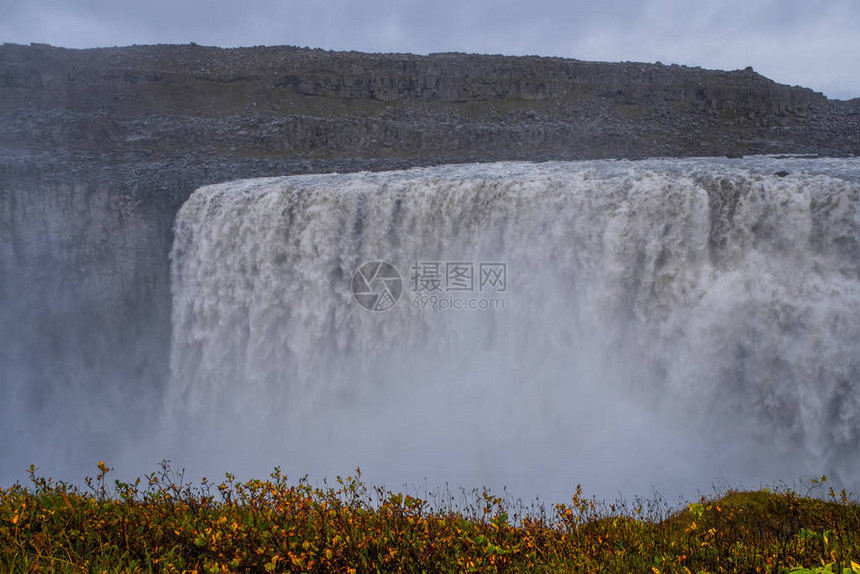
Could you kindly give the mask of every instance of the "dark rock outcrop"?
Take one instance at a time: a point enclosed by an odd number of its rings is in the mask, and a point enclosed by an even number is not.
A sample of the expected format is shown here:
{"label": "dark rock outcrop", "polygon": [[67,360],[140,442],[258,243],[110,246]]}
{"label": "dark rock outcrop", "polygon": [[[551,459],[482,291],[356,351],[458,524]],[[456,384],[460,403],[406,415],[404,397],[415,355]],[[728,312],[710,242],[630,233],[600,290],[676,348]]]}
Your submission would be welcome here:
{"label": "dark rock outcrop", "polygon": [[351,157],[412,157],[510,159],[711,155],[792,152],[835,155],[857,153],[860,102],[833,102],[808,89],[778,85],[749,69],[729,72],[657,64],[586,62],[556,58],[435,54],[427,56],[342,53],[286,47],[223,49],[195,46],[153,46],[84,50],[6,44],[0,50],[0,146],[31,149],[59,149],[154,155],[192,154],[201,156],[334,158]]}

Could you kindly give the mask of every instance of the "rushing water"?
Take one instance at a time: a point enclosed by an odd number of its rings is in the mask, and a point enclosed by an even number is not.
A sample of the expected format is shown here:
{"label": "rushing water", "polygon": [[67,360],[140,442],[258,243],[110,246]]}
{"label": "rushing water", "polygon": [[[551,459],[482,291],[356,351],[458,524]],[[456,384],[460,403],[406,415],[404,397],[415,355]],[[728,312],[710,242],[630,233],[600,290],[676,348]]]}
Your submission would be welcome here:
{"label": "rushing water", "polygon": [[[360,465],[370,478],[393,486],[431,484],[506,486],[523,496],[565,497],[577,482],[600,494],[650,492],[651,485],[669,494],[709,489],[713,481],[788,481],[823,472],[856,477],[860,432],[860,168],[859,161],[755,158],[748,160],[653,160],[641,162],[511,163],[439,167],[398,172],[302,176],[232,182],[198,189],[178,214],[172,264],[174,297],[171,375],[165,409],[174,456],[215,473],[240,468],[258,473],[280,463],[288,474],[343,475]],[[353,296],[354,274],[366,261],[389,261],[402,277],[399,303],[384,311],[366,311]],[[396,293],[396,279],[370,281],[373,293]]]}

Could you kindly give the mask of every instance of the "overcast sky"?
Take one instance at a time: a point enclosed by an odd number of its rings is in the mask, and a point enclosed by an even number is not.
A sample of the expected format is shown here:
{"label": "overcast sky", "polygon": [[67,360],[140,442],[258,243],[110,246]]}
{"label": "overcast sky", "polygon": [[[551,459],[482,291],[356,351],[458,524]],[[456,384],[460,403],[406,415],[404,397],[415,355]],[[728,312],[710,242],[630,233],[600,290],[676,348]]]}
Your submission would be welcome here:
{"label": "overcast sky", "polygon": [[285,44],[339,50],[424,53],[450,51],[519,55],[532,54],[593,60],[677,63],[719,69],[737,69],[749,66],[778,82],[807,86],[836,98],[860,97],[860,0],[398,0],[136,0],[0,0],[0,42],[42,42],[69,48],[159,43],[194,43],[224,47]]}

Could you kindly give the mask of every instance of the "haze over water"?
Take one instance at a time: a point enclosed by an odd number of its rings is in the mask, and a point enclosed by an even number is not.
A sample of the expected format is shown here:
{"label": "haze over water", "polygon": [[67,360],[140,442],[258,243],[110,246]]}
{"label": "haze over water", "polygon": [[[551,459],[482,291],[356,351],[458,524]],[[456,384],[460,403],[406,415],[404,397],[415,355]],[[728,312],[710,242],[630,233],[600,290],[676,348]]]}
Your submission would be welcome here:
{"label": "haze over water", "polygon": [[[172,259],[174,296],[171,377],[164,399],[161,439],[145,448],[212,477],[227,471],[261,477],[278,463],[292,477],[345,475],[360,465],[368,480],[396,488],[404,484],[506,487],[517,497],[565,500],[578,482],[597,495],[650,494],[652,486],[670,498],[709,489],[715,481],[754,486],[827,473],[843,479],[855,476],[860,422],[857,387],[860,380],[860,164],[857,160],[751,158],[746,160],[653,160],[638,162],[508,163],[430,168],[391,173],[299,176],[229,183],[198,189],[178,214]],[[355,272],[370,260],[390,262],[401,276],[399,302],[389,310],[368,312],[353,296]],[[370,280],[371,293],[389,293],[396,280]],[[481,281],[489,269],[504,270],[504,283]],[[484,309],[438,310],[457,301]]]}

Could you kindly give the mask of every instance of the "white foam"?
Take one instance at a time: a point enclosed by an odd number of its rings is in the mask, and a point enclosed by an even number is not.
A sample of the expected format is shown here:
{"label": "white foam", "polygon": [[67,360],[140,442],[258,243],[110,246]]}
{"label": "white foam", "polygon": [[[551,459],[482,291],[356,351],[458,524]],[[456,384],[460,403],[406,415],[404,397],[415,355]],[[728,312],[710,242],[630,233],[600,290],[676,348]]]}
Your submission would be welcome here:
{"label": "white foam", "polygon": [[[860,192],[858,160],[650,160],[645,162],[511,163],[440,167],[378,174],[320,175],[250,180],[205,187],[194,193],[177,216],[173,266],[174,291],[172,372],[167,411],[180,460],[194,452],[216,472],[239,465],[253,473],[281,463],[289,473],[344,474],[357,465],[393,487],[405,482],[508,485],[524,496],[564,497],[576,483],[610,495],[617,489],[644,491],[653,484],[671,493],[710,486],[711,480],[793,480],[806,473],[855,473],[860,425]],[[509,283],[503,310],[430,312],[411,310],[410,268],[415,261],[506,262]],[[363,309],[352,299],[351,278],[363,261],[393,262],[404,278],[404,297],[394,309],[377,314]]]}

